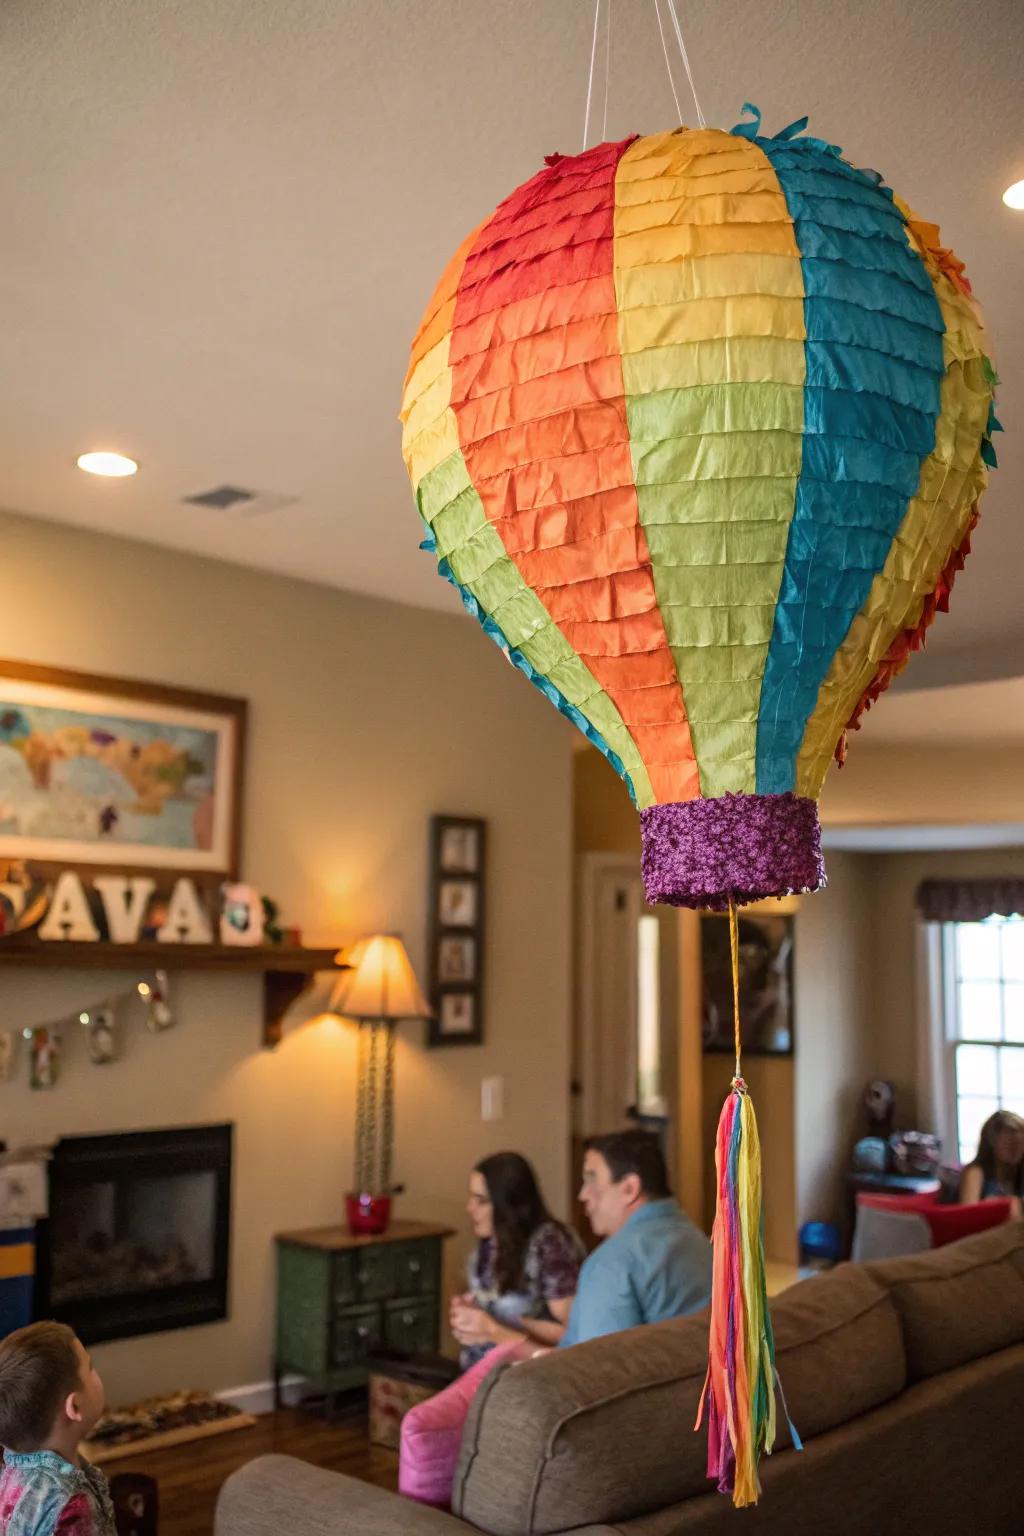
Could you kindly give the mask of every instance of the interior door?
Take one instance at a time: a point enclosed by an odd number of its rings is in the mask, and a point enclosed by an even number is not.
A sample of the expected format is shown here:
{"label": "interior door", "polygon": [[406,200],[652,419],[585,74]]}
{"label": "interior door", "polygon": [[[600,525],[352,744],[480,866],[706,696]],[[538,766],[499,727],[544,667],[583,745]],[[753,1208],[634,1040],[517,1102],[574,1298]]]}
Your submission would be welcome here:
{"label": "interior door", "polygon": [[[678,1074],[676,1029],[678,1016],[677,916],[673,909],[646,907],[642,881],[635,858],[622,855],[590,853],[581,857],[578,878],[576,969],[576,1029],[574,1045],[572,1176],[574,1190],[578,1186],[584,1143],[588,1136],[639,1124],[660,1132],[672,1175],[675,1161],[674,1109]],[[577,1227],[586,1240],[591,1239],[584,1216],[578,1212]]]}

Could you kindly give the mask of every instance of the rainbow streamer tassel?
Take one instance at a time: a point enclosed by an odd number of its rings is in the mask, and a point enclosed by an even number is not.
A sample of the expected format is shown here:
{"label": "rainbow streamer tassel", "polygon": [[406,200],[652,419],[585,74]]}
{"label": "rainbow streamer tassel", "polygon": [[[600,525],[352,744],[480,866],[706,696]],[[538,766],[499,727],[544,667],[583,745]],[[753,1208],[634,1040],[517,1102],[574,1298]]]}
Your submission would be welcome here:
{"label": "rainbow streamer tassel", "polygon": [[[775,1386],[777,1379],[773,1331],[767,1304],[763,1234],[761,1157],[755,1112],[742,1077],[736,1076],[720,1117],[716,1146],[717,1206],[713,1232],[714,1259],[708,1372],[695,1425],[699,1428],[708,1409],[708,1476],[716,1480],[719,1492],[731,1492],[736,1508],[756,1503],[759,1495],[758,1463],[762,1454],[771,1454],[776,1432]],[[790,1424],[795,1448],[802,1449],[799,1438]]]}

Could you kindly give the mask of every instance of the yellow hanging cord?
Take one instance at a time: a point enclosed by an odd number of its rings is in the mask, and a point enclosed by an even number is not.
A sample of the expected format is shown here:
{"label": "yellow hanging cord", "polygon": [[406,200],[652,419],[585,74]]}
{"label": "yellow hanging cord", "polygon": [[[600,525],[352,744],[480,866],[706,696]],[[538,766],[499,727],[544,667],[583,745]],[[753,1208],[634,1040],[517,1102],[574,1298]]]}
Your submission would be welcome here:
{"label": "yellow hanging cord", "polygon": [[[738,916],[734,899],[728,906],[734,1007],[735,1077],[720,1118],[717,1142],[718,1201],[713,1232],[714,1261],[710,1326],[709,1369],[698,1420],[698,1428],[706,1413],[709,1421],[708,1474],[723,1492],[731,1492],[736,1508],[757,1503],[760,1491],[758,1465],[761,1456],[770,1452],[774,1443],[776,1374],[773,1332],[768,1311],[763,1240],[761,1155],[754,1107],[742,1077]],[[793,1431],[793,1445],[800,1449],[799,1436]]]}
{"label": "yellow hanging cord", "polygon": [[741,1047],[739,949],[737,910],[734,899],[730,896],[729,907],[730,942],[734,1014],[735,1076],[736,1082],[742,1082],[741,1065]]}

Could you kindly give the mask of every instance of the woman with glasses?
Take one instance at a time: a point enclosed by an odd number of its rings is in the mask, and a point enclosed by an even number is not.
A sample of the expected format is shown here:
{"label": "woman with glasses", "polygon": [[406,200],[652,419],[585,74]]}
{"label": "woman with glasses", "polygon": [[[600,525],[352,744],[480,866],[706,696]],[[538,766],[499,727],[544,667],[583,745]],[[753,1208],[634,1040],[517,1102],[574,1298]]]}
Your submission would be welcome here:
{"label": "woman with glasses", "polygon": [[503,1152],[484,1158],[471,1172],[467,1208],[477,1242],[468,1264],[469,1290],[452,1300],[450,1314],[451,1330],[462,1348],[460,1358],[464,1371],[500,1343],[529,1341],[549,1347],[557,1344],[565,1331],[579,1274],[581,1248],[576,1237],[547,1211],[531,1164],[517,1153]]}

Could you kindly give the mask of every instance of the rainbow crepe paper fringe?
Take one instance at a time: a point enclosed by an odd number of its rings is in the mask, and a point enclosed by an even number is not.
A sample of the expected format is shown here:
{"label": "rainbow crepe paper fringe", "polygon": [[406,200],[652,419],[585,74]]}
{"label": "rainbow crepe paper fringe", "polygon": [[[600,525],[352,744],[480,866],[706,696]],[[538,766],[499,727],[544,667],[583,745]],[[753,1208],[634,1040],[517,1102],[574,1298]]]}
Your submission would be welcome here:
{"label": "rainbow crepe paper fringe", "polygon": [[[720,1118],[716,1143],[717,1205],[713,1234],[714,1260],[708,1373],[695,1426],[700,1429],[706,1409],[708,1421],[708,1473],[723,1494],[731,1491],[736,1508],[756,1503],[759,1495],[758,1463],[762,1454],[771,1454],[776,1432],[775,1388],[777,1380],[773,1331],[767,1304],[763,1232],[761,1163],[756,1116],[743,1079],[737,1076]],[[790,1422],[794,1447],[802,1449],[800,1439]]]}

